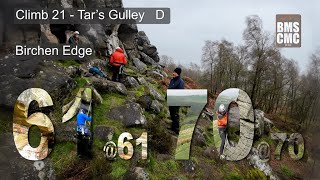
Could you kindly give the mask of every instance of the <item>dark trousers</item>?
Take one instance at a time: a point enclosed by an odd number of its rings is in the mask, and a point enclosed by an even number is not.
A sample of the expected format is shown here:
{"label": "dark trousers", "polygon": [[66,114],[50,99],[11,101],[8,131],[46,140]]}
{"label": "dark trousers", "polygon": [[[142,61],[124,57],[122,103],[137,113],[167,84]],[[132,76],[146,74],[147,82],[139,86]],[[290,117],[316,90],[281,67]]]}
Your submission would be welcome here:
{"label": "dark trousers", "polygon": [[172,130],[176,133],[178,134],[179,132],[180,127],[179,124],[180,119],[179,112],[180,107],[176,106],[169,106],[169,110],[172,122]]}
{"label": "dark trousers", "polygon": [[222,155],[224,150],[224,148],[226,137],[226,128],[218,128],[220,137],[221,139],[220,151],[220,155]]}
{"label": "dark trousers", "polygon": [[112,66],[112,70],[113,74],[112,77],[112,81],[116,82],[120,82],[121,80],[121,76],[123,75],[119,74],[120,69],[120,65],[119,67],[117,66]]}

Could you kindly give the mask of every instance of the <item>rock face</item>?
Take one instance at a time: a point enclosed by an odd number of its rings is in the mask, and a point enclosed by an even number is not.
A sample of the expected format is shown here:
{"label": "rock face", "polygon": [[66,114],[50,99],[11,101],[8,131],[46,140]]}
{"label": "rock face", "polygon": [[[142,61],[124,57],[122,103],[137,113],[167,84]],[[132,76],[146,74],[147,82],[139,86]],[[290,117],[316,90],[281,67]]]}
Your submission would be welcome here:
{"label": "rock face", "polygon": [[0,84],[2,88],[0,90],[0,107],[13,108],[17,98],[24,90],[31,88],[41,88],[47,91],[51,96],[54,101],[63,99],[65,96],[71,92],[72,88],[75,84],[73,80],[69,77],[63,68],[59,68],[55,66],[52,62],[47,62],[42,60],[38,58],[26,57],[9,57],[6,59],[0,59]]}
{"label": "rock face", "polygon": [[139,98],[137,101],[141,106],[143,108],[148,111],[152,110],[151,109],[151,107],[152,101],[153,101],[151,97],[146,95],[144,95],[140,97]]}
{"label": "rock face", "polygon": [[153,100],[150,107],[153,111],[155,114],[159,114],[161,111],[163,107],[163,106],[159,101],[155,100]]}
{"label": "rock face", "polygon": [[148,71],[147,74],[149,76],[155,79],[159,80],[163,80],[164,78],[164,76],[160,73],[154,70],[150,70],[152,71]]}
{"label": "rock face", "polygon": [[135,88],[139,86],[139,84],[137,80],[133,77],[128,76],[127,78],[126,76],[125,83],[126,87],[133,88]]}
{"label": "rock face", "polygon": [[261,160],[258,154],[258,152],[256,148],[252,148],[251,152],[250,153],[247,158],[249,162],[249,164],[256,168],[260,170],[268,177],[272,180],[275,180],[279,179],[274,173],[272,170],[272,169],[268,163]]}
{"label": "rock face", "polygon": [[122,122],[125,127],[130,127],[138,125],[143,125],[147,122],[142,110],[141,106],[138,104],[133,102],[129,102],[125,104],[125,105],[111,109],[107,116],[109,119],[118,120]]}
{"label": "rock face", "polygon": [[113,134],[114,134],[114,130],[111,128],[106,126],[100,125],[101,126],[97,126],[94,132],[94,137],[107,142],[108,141],[112,140]]}
{"label": "rock face", "polygon": [[75,135],[76,131],[75,132],[76,125],[76,121],[70,121],[60,125],[58,126],[60,127],[55,128],[55,141],[58,142],[76,142],[76,139],[74,135]]}
{"label": "rock face", "polygon": [[146,71],[147,65],[141,61],[137,58],[133,58],[133,62],[135,67],[139,70],[140,73],[144,73]]}
{"label": "rock face", "polygon": [[140,52],[141,58],[142,56],[142,61],[148,64],[152,65],[156,65],[156,62],[150,57],[143,52]]}
{"label": "rock face", "polygon": [[91,77],[94,86],[99,92],[104,93],[108,93],[112,92],[121,94],[126,95],[128,94],[126,87],[121,83],[111,81],[103,79],[99,79],[95,77]]}
{"label": "rock face", "polygon": [[273,122],[264,116],[264,112],[258,109],[253,110],[255,111],[256,122],[255,123],[255,136],[260,137],[265,134],[269,133],[271,129],[273,126]]}
{"label": "rock face", "polygon": [[151,87],[149,87],[149,92],[152,98],[156,99],[154,100],[158,100],[162,102],[166,101],[165,100],[164,98],[158,91]]}
{"label": "rock face", "polygon": [[54,171],[53,164],[49,157],[41,161],[30,161],[23,158],[17,151],[14,142],[12,133],[7,134],[1,134],[0,137],[1,144],[0,151],[0,169],[1,179],[21,179],[23,176],[23,179],[38,179],[42,180],[47,179],[52,179],[52,180],[56,179]]}

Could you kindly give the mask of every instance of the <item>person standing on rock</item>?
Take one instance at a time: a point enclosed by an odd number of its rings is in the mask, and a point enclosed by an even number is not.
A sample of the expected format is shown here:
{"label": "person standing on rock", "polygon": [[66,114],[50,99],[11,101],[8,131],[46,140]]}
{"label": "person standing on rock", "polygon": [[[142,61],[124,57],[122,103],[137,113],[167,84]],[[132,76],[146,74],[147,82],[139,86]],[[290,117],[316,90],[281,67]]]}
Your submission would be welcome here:
{"label": "person standing on rock", "polygon": [[79,33],[80,35],[79,31],[75,31],[73,36],[69,38],[68,43],[71,45],[78,45],[79,43]]}
{"label": "person standing on rock", "polygon": [[[179,134],[180,125],[179,124],[180,118],[179,113],[180,107],[178,106],[169,106],[169,110],[172,122],[171,130],[175,132],[177,134]],[[181,76],[182,69],[178,67],[174,70],[173,77],[170,82],[168,89],[184,89],[184,82],[181,77],[180,74]]]}
{"label": "person standing on rock", "polygon": [[116,82],[120,82],[121,81],[122,73],[124,65],[128,64],[127,63],[127,60],[122,49],[119,47],[117,47],[115,52],[111,55],[110,60],[110,64],[112,67],[113,76],[112,77],[112,81]]}
{"label": "person standing on rock", "polygon": [[219,107],[217,114],[217,117],[218,129],[221,140],[220,149],[220,159],[225,159],[225,156],[223,154],[224,148],[226,137],[226,133],[227,123],[228,115],[224,104],[221,104]]}

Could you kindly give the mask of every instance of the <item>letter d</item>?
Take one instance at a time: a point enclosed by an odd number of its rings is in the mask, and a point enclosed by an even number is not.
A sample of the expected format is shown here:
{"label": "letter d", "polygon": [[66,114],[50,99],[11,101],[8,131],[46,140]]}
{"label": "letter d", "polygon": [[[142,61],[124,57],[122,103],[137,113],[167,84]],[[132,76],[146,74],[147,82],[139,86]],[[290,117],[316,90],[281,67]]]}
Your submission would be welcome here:
{"label": "letter d", "polygon": [[[156,10],[156,19],[158,19],[159,20],[164,18],[165,14],[163,10]],[[162,17],[159,16],[162,15]],[[163,14],[160,14],[161,13]]]}

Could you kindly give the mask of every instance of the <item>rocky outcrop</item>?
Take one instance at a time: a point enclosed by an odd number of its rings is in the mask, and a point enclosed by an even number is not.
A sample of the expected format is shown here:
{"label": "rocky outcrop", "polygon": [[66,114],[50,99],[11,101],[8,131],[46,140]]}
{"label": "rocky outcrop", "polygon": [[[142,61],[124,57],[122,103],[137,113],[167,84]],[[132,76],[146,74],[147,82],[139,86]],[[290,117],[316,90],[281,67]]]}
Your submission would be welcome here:
{"label": "rocky outcrop", "polygon": [[253,148],[252,149],[250,153],[247,158],[247,159],[249,162],[249,164],[263,172],[266,176],[272,180],[276,180],[279,179],[274,173],[272,170],[271,166],[266,162],[261,160],[258,154],[258,153],[257,149]]}
{"label": "rocky outcrop", "polygon": [[143,125],[147,123],[145,116],[143,115],[143,111],[140,105],[136,103],[132,102],[129,102],[125,104],[125,105],[111,109],[107,114],[107,116],[109,119],[121,121],[124,127],[129,127],[140,125]]}
{"label": "rocky outcrop", "polygon": [[148,87],[149,89],[150,96],[156,100],[158,100],[162,102],[166,101],[165,100],[163,96],[156,90],[152,87],[150,86]]}
{"label": "rocky outcrop", "polygon": [[38,58],[26,57],[8,57],[0,60],[0,84],[2,88],[0,90],[0,106],[2,107],[13,108],[17,98],[24,90],[31,88],[41,88],[45,90],[50,94],[54,101],[59,101],[65,98],[71,91],[75,83],[68,75],[63,68],[59,68],[51,62],[44,61]]}
{"label": "rocky outcrop", "polygon": [[137,58],[133,58],[133,62],[134,66],[138,69],[140,73],[144,73],[146,71],[147,65],[141,61]]}
{"label": "rocky outcrop", "polygon": [[94,133],[94,137],[100,140],[108,142],[109,141],[111,141],[114,133],[114,130],[112,128],[102,125],[100,125],[96,127]]}
{"label": "rocky outcrop", "polygon": [[90,77],[92,81],[93,86],[101,93],[108,93],[112,92],[121,94],[126,95],[127,95],[127,88],[121,83],[111,81],[103,79],[101,79],[94,77]]}
{"label": "rocky outcrop", "polygon": [[137,80],[133,77],[128,76],[127,78],[126,76],[125,83],[126,87],[131,88],[135,88],[139,86],[139,84]]}
{"label": "rocky outcrop", "polygon": [[256,137],[260,137],[265,134],[268,134],[272,128],[273,126],[273,122],[264,116],[264,112],[258,109],[256,109],[254,110],[256,119],[255,124],[255,135]]}
{"label": "rocky outcrop", "polygon": [[49,157],[41,161],[32,161],[22,158],[16,149],[14,142],[12,133],[8,134],[1,134],[0,137],[1,146],[0,147],[0,169],[1,179],[21,179],[23,176],[23,179],[41,179],[39,180],[48,179],[56,179],[53,164]]}

